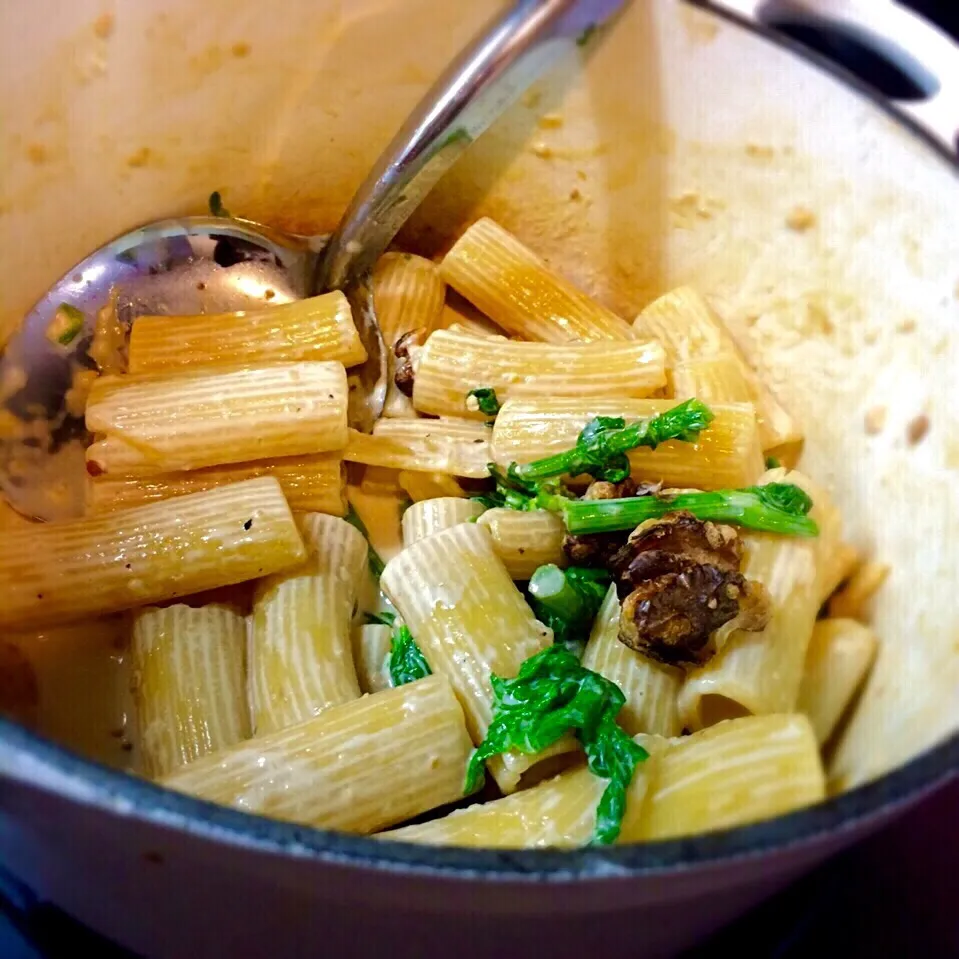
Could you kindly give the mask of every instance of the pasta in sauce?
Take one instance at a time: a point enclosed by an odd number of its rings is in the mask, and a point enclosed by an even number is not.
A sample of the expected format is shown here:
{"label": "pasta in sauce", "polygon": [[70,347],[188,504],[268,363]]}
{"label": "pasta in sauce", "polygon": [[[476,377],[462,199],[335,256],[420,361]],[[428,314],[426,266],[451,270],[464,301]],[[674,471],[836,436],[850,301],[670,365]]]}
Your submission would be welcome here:
{"label": "pasta in sauce", "polygon": [[[136,319],[127,352],[113,347],[103,373],[86,383],[88,499],[85,518],[38,527],[2,510],[0,708],[9,715],[174,789],[266,816],[409,842],[497,847],[566,847],[675,837],[766,819],[821,800],[827,792],[821,755],[869,670],[877,638],[853,618],[822,618],[830,597],[859,566],[826,491],[797,469],[803,431],[749,364],[724,323],[702,296],[685,286],[660,297],[629,324],[576,288],[488,218],[470,227],[441,262],[389,252],[373,275],[376,300],[391,358],[388,409],[369,435],[347,424],[347,368],[366,359],[346,299],[339,293],[239,314]],[[78,701],[72,741],[61,700],[53,722],[43,690],[63,687],[48,636],[76,634],[103,657],[97,709]],[[111,749],[95,746],[91,730],[109,717]]]}

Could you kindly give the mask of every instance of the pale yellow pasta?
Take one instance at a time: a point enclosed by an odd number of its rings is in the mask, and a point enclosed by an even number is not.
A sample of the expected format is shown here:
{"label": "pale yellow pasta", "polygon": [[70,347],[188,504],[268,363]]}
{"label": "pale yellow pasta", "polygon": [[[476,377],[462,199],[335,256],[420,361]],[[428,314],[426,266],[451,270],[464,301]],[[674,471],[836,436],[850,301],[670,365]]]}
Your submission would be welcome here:
{"label": "pale yellow pasta", "polygon": [[388,668],[388,660],[393,632],[390,626],[377,623],[372,623],[353,628],[352,641],[353,658],[360,687],[363,693],[377,693],[391,686]]}
{"label": "pale yellow pasta", "polygon": [[[757,376],[721,318],[698,292],[688,287],[681,287],[671,291],[647,306],[632,325],[638,338],[658,340],[665,347],[669,365],[674,368],[683,363],[722,355],[733,358],[740,366],[735,389],[740,387],[739,379],[744,380],[748,386],[748,396],[731,396],[727,399],[745,399],[751,401],[756,408],[763,450],[769,452],[775,451],[788,465],[794,465],[803,441],[802,431],[765,383]],[[727,390],[733,387],[732,374],[726,373],[720,381]]]}
{"label": "pale yellow pasta", "polygon": [[474,320],[468,320],[464,319],[455,322],[451,322],[448,326],[441,327],[451,332],[460,335],[467,335],[485,339],[490,339],[494,341],[502,341],[510,339],[500,332],[492,332]]}
{"label": "pale yellow pasta", "polygon": [[98,514],[202,491],[260,476],[271,476],[277,479],[291,509],[300,512],[321,512],[343,517],[347,509],[343,460],[340,451],[210,467],[204,469],[135,477],[117,477],[106,475],[88,479],[87,488],[87,513]]}
{"label": "pale yellow pasta", "polygon": [[0,614],[0,626],[16,628],[81,619],[225,586],[294,566],[305,558],[305,548],[277,479],[262,477],[195,494],[79,520],[7,532],[0,543],[0,582],[4,583]]}
{"label": "pale yellow pasta", "polygon": [[822,800],[825,794],[824,774],[817,744],[811,725],[805,716],[784,714],[741,718],[727,721],[687,737],[673,740],[658,758],[643,809],[643,821],[636,839],[658,840],[735,827],[776,817]]}
{"label": "pale yellow pasta", "polygon": [[583,342],[597,340],[625,341],[634,338],[630,325],[548,268],[547,264],[508,232],[489,218],[482,218],[466,230],[442,261],[440,268],[443,277],[449,285],[509,333],[526,339],[554,343]]}
{"label": "pale yellow pasta", "polygon": [[[483,740],[492,717],[494,703],[489,674],[514,678],[523,662],[552,643],[552,632],[536,619],[494,551],[488,530],[466,522],[420,540],[387,563],[380,586],[398,611],[415,638],[432,670],[449,678],[464,708],[470,733],[477,745]],[[487,765],[503,793],[514,792],[523,773],[542,758],[511,752],[488,761]],[[573,740],[565,739],[547,754],[576,747]]]}
{"label": "pale yellow pasta", "polygon": [[545,511],[519,511],[503,508],[496,508],[485,511],[477,522],[488,529],[491,535],[494,549],[514,580],[528,580],[536,569],[544,564],[566,565],[566,559],[562,548],[566,530],[563,521],[555,514]]}
{"label": "pale yellow pasta", "polygon": [[308,514],[298,517],[298,525],[309,554],[303,565],[258,581],[254,595],[249,670],[254,729],[257,736],[300,722],[328,707],[350,701],[360,695],[350,640],[353,611],[367,563],[368,544],[362,535],[345,520],[321,514]]}
{"label": "pale yellow pasta", "polygon": [[837,545],[832,554],[824,557],[820,572],[821,584],[820,605],[825,604],[842,583],[847,581],[860,564],[861,558],[858,550],[850,544],[843,542]]}
{"label": "pale yellow pasta", "polygon": [[[643,448],[628,452],[633,474],[636,479],[663,482],[665,486],[704,489],[735,488],[754,484],[763,471],[763,462],[754,410],[749,404],[727,404],[712,406],[715,418],[694,443],[672,441],[662,444],[655,449]],[[579,434],[589,421],[598,416],[620,416],[630,423],[662,413],[676,405],[675,401],[658,399],[580,399],[543,397],[515,399],[504,404],[492,429],[492,459],[503,467],[512,462],[523,463],[560,453],[573,447]]]}
{"label": "pale yellow pasta", "polygon": [[434,329],[444,308],[446,287],[436,264],[425,258],[406,253],[390,252],[381,256],[373,270],[373,293],[376,312],[385,345],[390,349],[403,334],[419,329],[428,334]]}
{"label": "pale yellow pasta", "polygon": [[355,326],[347,298],[338,290],[320,296],[241,312],[184,316],[142,316],[135,320],[130,334],[128,370],[132,374],[178,370],[185,366],[247,363],[259,365],[264,363],[317,360],[337,361],[348,367],[364,362],[367,354]]}
{"label": "pale yellow pasta", "polygon": [[474,305],[448,287],[446,301],[437,324],[437,329],[450,329],[462,333],[469,333],[476,336],[506,339],[502,329],[485,316]]}
{"label": "pale yellow pasta", "polygon": [[879,642],[871,630],[853,619],[824,619],[815,624],[807,653],[797,709],[808,716],[820,744],[827,742],[864,679],[875,658]]}
{"label": "pale yellow pasta", "polygon": [[398,476],[398,484],[409,496],[414,502],[441,497],[465,497],[467,494],[453,476],[441,473],[430,473],[408,470],[401,470]]}
{"label": "pale yellow pasta", "polygon": [[689,671],[679,697],[680,716],[686,728],[699,729],[723,719],[750,713],[759,714],[791,712],[795,710],[808,646],[820,606],[822,561],[836,547],[841,535],[839,515],[826,494],[802,474],[776,469],[765,474],[761,482],[789,482],[801,486],[811,495],[814,505],[810,515],[819,523],[818,537],[785,536],[741,530],[741,538],[745,548],[743,575],[765,586],[771,605],[771,618],[762,631],[736,630],[734,621],[716,632],[718,651],[704,666]]}
{"label": "pale yellow pasta", "polygon": [[866,562],[856,569],[845,584],[829,600],[828,611],[831,617],[863,619],[869,601],[888,576],[890,569],[885,563]]}
{"label": "pale yellow pasta", "polygon": [[611,585],[594,623],[582,660],[583,666],[602,675],[617,685],[626,697],[626,702],[617,717],[618,723],[631,735],[642,733],[676,736],[682,731],[682,724],[679,718],[677,700],[682,683],[682,672],[652,661],[619,641],[620,605],[615,585]]}
{"label": "pale yellow pasta", "polygon": [[433,676],[351,701],[298,724],[206,756],[161,781],[166,787],[267,817],[355,833],[371,833],[462,798],[465,772],[472,746],[460,706],[447,679]]}
{"label": "pale yellow pasta", "polygon": [[492,388],[501,404],[511,397],[537,395],[576,397],[648,397],[666,385],[664,351],[657,342],[626,343],[611,349],[608,343],[554,344],[501,341],[443,330],[432,333],[419,355],[412,403],[420,413],[489,419],[467,393],[474,388]]}
{"label": "pale yellow pasta", "polygon": [[[438,845],[491,848],[571,848],[587,845],[594,833],[597,805],[608,783],[583,765],[529,788],[500,799],[467,807],[426,823],[411,825],[379,834],[378,839]],[[649,758],[637,766],[630,783],[618,843],[634,841],[641,828],[644,804],[651,782],[655,782],[657,755],[665,746],[658,743],[651,749]]]}
{"label": "pale yellow pasta", "polygon": [[754,397],[741,360],[729,352],[677,362],[672,369],[672,395],[678,400],[696,397],[709,405],[719,403],[751,403]]}
{"label": "pale yellow pasta", "polygon": [[178,604],[163,608],[150,607],[137,612],[133,622],[131,649],[134,673],[133,686],[139,721],[141,756],[145,773],[154,778],[166,775],[179,766],[250,737],[251,728],[246,685],[246,618],[232,607],[216,604],[196,608]]}
{"label": "pale yellow pasta", "polygon": [[393,349],[398,340],[408,333],[419,330],[419,337],[423,339],[434,329],[443,310],[446,286],[433,262],[424,258],[405,253],[387,253],[380,257],[374,269],[372,285],[375,308],[387,353],[387,391],[383,413],[385,417],[407,417],[415,415],[410,399],[395,385],[396,359]]}
{"label": "pale yellow pasta", "polygon": [[371,435],[350,430],[344,457],[347,461],[402,470],[415,470],[475,478],[487,477],[490,458],[490,430],[482,424],[460,419],[394,419],[378,421]]}
{"label": "pale yellow pasta", "polygon": [[197,469],[209,466],[343,449],[347,441],[347,383],[344,367],[338,363],[305,362],[276,364],[250,369],[201,369],[180,373],[105,378],[107,382],[94,384],[86,412],[87,428],[100,436],[87,451],[87,463],[101,472],[139,475]]}
{"label": "pale yellow pasta", "polygon": [[403,514],[401,524],[404,547],[409,547],[423,538],[460,524],[475,521],[483,514],[484,508],[481,504],[472,500],[461,498],[441,497],[433,499],[416,502],[407,508]]}

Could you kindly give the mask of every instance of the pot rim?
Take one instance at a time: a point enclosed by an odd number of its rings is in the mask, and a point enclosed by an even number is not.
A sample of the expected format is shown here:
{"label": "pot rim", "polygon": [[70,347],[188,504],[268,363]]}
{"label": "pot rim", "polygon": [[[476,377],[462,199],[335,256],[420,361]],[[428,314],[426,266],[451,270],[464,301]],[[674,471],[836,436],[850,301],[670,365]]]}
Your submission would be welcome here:
{"label": "pot rim", "polygon": [[[905,806],[959,778],[959,732],[876,779],[810,807],[755,824],[670,840],[567,850],[499,850],[432,846],[380,840],[265,818],[181,794],[87,758],[6,719],[0,718],[0,776],[5,768],[29,786],[68,794],[75,801],[209,839],[246,847],[265,854],[286,855],[327,864],[456,880],[563,883],[645,877],[684,872],[696,867],[720,867],[853,831],[860,825]],[[759,36],[827,72],[869,100],[925,142],[939,158],[956,170],[955,158],[926,129],[856,77],[812,50],[751,20],[705,6],[704,0],[689,0],[707,12]]]}
{"label": "pot rim", "polygon": [[447,879],[562,883],[657,876],[704,866],[717,867],[806,844],[855,829],[869,820],[896,811],[959,778],[959,732],[877,779],[815,805],[765,822],[670,840],[566,850],[530,849],[503,850],[432,846],[389,841],[269,819],[169,790],[152,782],[83,757],[11,721],[0,718],[0,750],[6,751],[4,766],[29,786],[67,794],[75,801],[212,840],[250,848],[260,853],[286,855],[329,864]]}

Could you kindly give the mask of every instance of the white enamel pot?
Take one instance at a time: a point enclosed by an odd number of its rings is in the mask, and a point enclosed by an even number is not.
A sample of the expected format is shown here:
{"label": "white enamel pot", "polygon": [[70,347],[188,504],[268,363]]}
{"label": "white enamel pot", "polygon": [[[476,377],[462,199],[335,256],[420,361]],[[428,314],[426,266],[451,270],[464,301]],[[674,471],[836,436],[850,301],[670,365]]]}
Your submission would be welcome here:
{"label": "white enamel pot", "polygon": [[[671,956],[955,777],[959,768],[959,612],[953,576],[959,527],[959,258],[956,254],[959,190],[953,163],[959,122],[959,55],[944,35],[891,3],[731,0],[694,6],[668,0],[637,0],[589,51],[565,63],[504,117],[442,183],[400,238],[409,248],[436,254],[473,218],[489,213],[626,318],[670,286],[689,281],[710,295],[739,328],[761,370],[808,429],[804,467],[832,487],[854,544],[894,566],[871,611],[883,644],[875,670],[829,765],[833,781],[848,790],[815,808],[755,826],[676,841],[598,851],[501,853],[406,847],[267,821],[179,796],[88,761],[9,723],[0,723],[0,858],[8,870],[80,921],[148,956],[433,955],[563,955],[627,945],[636,957]],[[305,233],[328,232],[377,153],[441,67],[502,4],[492,0],[288,0],[276,5],[237,0],[30,0],[11,0],[0,8],[0,145],[0,334],[10,331],[52,280],[108,238],[149,219],[201,211],[214,188],[243,215]],[[894,61],[910,102],[893,102],[802,57],[774,31],[824,23],[833,34]],[[881,431],[865,430],[865,415],[883,409]],[[929,423],[920,443],[909,427],[919,416]]]}

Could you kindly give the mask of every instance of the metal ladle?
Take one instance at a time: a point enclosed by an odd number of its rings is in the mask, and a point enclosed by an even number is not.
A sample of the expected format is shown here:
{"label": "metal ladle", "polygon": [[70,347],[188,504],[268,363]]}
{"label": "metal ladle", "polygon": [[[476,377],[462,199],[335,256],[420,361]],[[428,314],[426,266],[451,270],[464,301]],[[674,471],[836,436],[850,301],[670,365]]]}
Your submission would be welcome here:
{"label": "metal ladle", "polygon": [[[117,317],[127,329],[137,315],[219,313],[297,299],[335,289],[344,290],[369,357],[358,373],[357,403],[351,402],[351,425],[368,431],[382,410],[386,383],[386,355],[373,305],[370,281],[372,267],[425,196],[457,158],[538,76],[575,45],[582,46],[627,0],[521,0],[496,19],[447,69],[420,102],[365,178],[332,236],[310,237],[288,234],[249,220],[222,216],[185,217],[149,223],[106,244],[67,272],[35,306],[0,360],[0,395],[8,412],[26,426],[19,436],[0,441],[0,487],[13,507],[28,517],[50,521],[82,514],[84,499],[83,447],[87,437],[82,420],[70,414],[65,397],[77,369],[94,367],[87,353],[92,337],[92,318],[115,297]],[[63,303],[78,308],[86,317],[85,329],[66,348],[48,340],[47,331]]]}

